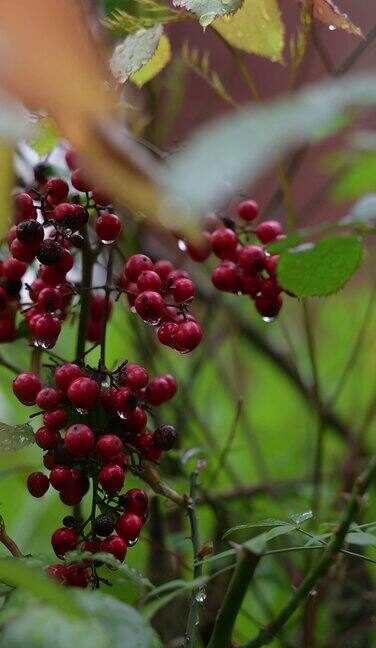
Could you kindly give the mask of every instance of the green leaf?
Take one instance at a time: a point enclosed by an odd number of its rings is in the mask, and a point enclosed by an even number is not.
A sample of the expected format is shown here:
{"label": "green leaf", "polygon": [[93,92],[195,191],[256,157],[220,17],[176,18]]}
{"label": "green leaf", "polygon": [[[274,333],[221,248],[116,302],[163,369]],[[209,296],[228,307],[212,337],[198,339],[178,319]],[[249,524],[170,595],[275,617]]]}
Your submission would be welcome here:
{"label": "green leaf", "polygon": [[329,295],[338,291],[349,279],[358,267],[361,259],[362,249],[361,241],[355,236],[328,236],[317,243],[304,245],[282,254],[277,267],[278,279],[282,287],[299,297],[318,296]]}
{"label": "green leaf", "polygon": [[361,29],[354,24],[350,19],[348,15],[340,11],[340,9],[336,6],[332,0],[313,0],[313,14],[316,19],[328,25],[332,30],[337,29],[341,29],[358,36],[363,36]]}
{"label": "green leaf", "polygon": [[157,636],[151,627],[146,623],[144,618],[133,608],[119,601],[113,597],[97,591],[90,592],[76,591],[74,597],[80,606],[84,608],[91,618],[95,618],[103,627],[108,641],[108,646],[112,648],[125,648],[125,645],[131,648],[161,648],[160,642]]}
{"label": "green leaf", "polygon": [[337,202],[353,199],[365,193],[369,192],[376,191],[376,152],[373,151],[364,153],[357,153],[352,158],[333,185],[330,191],[330,197]]}
{"label": "green leaf", "polygon": [[10,425],[0,422],[0,452],[13,451],[32,444],[35,442],[33,430],[30,424],[27,423],[18,425]]}
{"label": "green leaf", "polygon": [[0,581],[17,588],[21,588],[29,592],[34,594],[47,603],[51,603],[62,612],[71,617],[81,616],[83,612],[78,605],[73,602],[69,591],[48,577],[39,569],[30,566],[21,560],[13,558],[0,559]]}
{"label": "green leaf", "polygon": [[114,77],[122,83],[132,74],[138,71],[155,53],[163,31],[163,26],[159,24],[147,29],[141,29],[127,36],[122,43],[116,46],[110,61],[110,68]]}
{"label": "green leaf", "polygon": [[216,17],[228,14],[238,9],[241,4],[242,0],[173,0],[174,6],[184,8],[196,14],[199,19],[200,24],[204,27],[208,26]]}
{"label": "green leaf", "polygon": [[136,72],[131,75],[130,78],[138,87],[142,87],[146,83],[159,74],[161,71],[167,64],[171,58],[171,49],[170,42],[166,34],[162,34],[157,47],[153,55],[148,62],[144,65]]}
{"label": "green leaf", "polygon": [[95,619],[73,619],[49,607],[42,607],[34,606],[25,609],[5,624],[0,642],[1,648],[46,648],[67,648],[67,646],[75,645],[81,648],[111,648],[106,632]]}
{"label": "green leaf", "polygon": [[245,0],[235,14],[218,18],[212,26],[233,46],[247,52],[263,56],[273,61],[283,62],[284,34],[284,27],[277,0]]}
{"label": "green leaf", "polygon": [[290,518],[294,523],[296,527],[299,527],[306,521],[313,518],[313,512],[310,510],[300,513],[292,514],[291,513]]}
{"label": "green leaf", "polygon": [[275,163],[277,158],[298,145],[310,140],[318,130],[342,110],[349,107],[369,106],[376,103],[376,76],[362,76],[357,73],[356,77],[319,83],[258,107],[244,107],[201,127],[188,141],[183,148],[169,158],[170,170],[165,177],[165,183],[173,199],[192,208],[198,213],[214,209],[228,196],[228,182],[234,187],[234,192],[239,187],[250,185],[260,178],[270,164]]}
{"label": "green leaf", "polygon": [[256,536],[248,541],[244,543],[243,547],[244,546],[253,552],[259,554],[263,551],[266,545],[269,541],[278,537],[292,532],[296,530],[296,524],[284,524],[286,525],[276,527]]}
{"label": "green leaf", "polygon": [[28,143],[40,157],[41,156],[45,155],[55,148],[59,141],[59,135],[55,121],[50,117],[47,116],[40,119],[35,126],[32,136]]}
{"label": "green leaf", "polygon": [[371,194],[364,196],[352,206],[348,215],[341,220],[341,224],[352,224],[357,223],[368,226],[372,226],[376,224],[376,194]]}
{"label": "green leaf", "polygon": [[346,543],[363,546],[376,545],[376,536],[370,533],[359,531],[352,531],[347,534],[345,539]]}
{"label": "green leaf", "polygon": [[253,528],[264,527],[283,527],[287,525],[290,526],[290,523],[285,521],[272,518],[267,518],[267,519],[255,522],[248,523],[237,525],[228,529],[222,537],[224,539],[231,534],[235,532],[249,529]]}

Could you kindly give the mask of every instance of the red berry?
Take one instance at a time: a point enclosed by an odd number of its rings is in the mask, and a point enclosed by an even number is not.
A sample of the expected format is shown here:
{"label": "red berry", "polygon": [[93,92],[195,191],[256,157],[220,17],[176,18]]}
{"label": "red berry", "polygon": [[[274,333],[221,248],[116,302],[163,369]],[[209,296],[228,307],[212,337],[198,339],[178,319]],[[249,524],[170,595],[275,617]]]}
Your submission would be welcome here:
{"label": "red berry", "polygon": [[72,550],[76,547],[77,543],[77,537],[76,533],[72,528],[66,527],[62,527],[54,531],[52,535],[51,540],[52,546],[57,556],[60,557],[64,556],[65,553]]}
{"label": "red berry", "polygon": [[128,490],[125,494],[121,496],[121,506],[125,508],[127,512],[132,513],[138,516],[142,519],[146,516],[148,509],[148,498],[147,493],[143,490],[139,488],[133,488]]}
{"label": "red berry", "polygon": [[206,260],[210,255],[212,251],[212,244],[209,233],[203,232],[202,238],[200,240],[187,242],[187,252],[191,259],[197,262],[202,262]]}
{"label": "red berry", "polygon": [[49,479],[52,486],[58,491],[64,490],[69,488],[73,484],[73,480],[71,470],[64,466],[55,466],[51,471]]}
{"label": "red berry", "polygon": [[152,261],[148,256],[141,254],[133,254],[128,260],[124,268],[124,272],[130,282],[136,282],[140,273],[146,270],[154,270],[154,266]]}
{"label": "red berry", "polygon": [[55,460],[53,451],[49,451],[44,455],[43,460],[43,464],[48,470],[52,470],[56,465],[56,461]]}
{"label": "red berry", "polygon": [[171,374],[161,374],[161,375],[154,377],[148,384],[146,396],[149,403],[153,405],[157,406],[169,400],[173,397],[176,392],[177,388],[176,381]]}
{"label": "red berry", "polygon": [[221,227],[213,232],[211,236],[211,241],[215,255],[222,259],[232,259],[234,256],[238,242],[238,238],[236,233],[230,228]]}
{"label": "red berry", "polygon": [[100,189],[96,187],[92,189],[92,196],[94,200],[97,204],[102,206],[106,206],[110,205],[112,201],[108,195]]}
{"label": "red berry", "polygon": [[181,353],[187,353],[191,351],[196,348],[201,341],[203,335],[201,326],[197,322],[193,321],[187,321],[178,325],[178,329],[175,334],[174,339],[174,348]]}
{"label": "red berry", "polygon": [[54,266],[42,265],[40,269],[40,276],[43,281],[45,285],[54,286],[54,287],[61,283],[65,282],[65,273],[58,270]]}
{"label": "red berry", "polygon": [[145,429],[147,422],[147,415],[144,409],[138,406],[134,410],[127,412],[126,416],[125,427],[127,432],[132,433],[141,433]]}
{"label": "red berry", "polygon": [[0,342],[10,342],[15,338],[16,334],[15,322],[13,317],[6,316],[2,316],[0,319]]}
{"label": "red berry", "polygon": [[30,195],[26,193],[21,193],[16,195],[14,199],[15,209],[15,219],[17,223],[24,220],[37,218],[37,213],[32,199]]}
{"label": "red berry", "polygon": [[65,447],[71,455],[81,457],[89,456],[94,446],[94,433],[87,425],[81,424],[74,424],[67,429],[64,441]]}
{"label": "red berry", "polygon": [[172,262],[168,260],[162,259],[156,262],[154,266],[154,271],[158,274],[162,281],[166,279],[170,272],[174,270],[174,266]]}
{"label": "red berry", "polygon": [[133,513],[125,513],[117,520],[116,530],[119,536],[125,540],[128,544],[134,542],[138,537],[142,527],[142,522],[141,518]]}
{"label": "red berry", "polygon": [[126,386],[130,389],[136,391],[146,386],[148,382],[149,378],[148,374],[145,368],[135,363],[127,363],[122,369],[120,375],[120,380],[121,384]]}
{"label": "red berry", "polygon": [[241,248],[237,254],[237,257],[240,267],[247,272],[251,273],[260,271],[264,268],[265,264],[266,255],[264,250],[260,246],[254,245],[248,245]]}
{"label": "red berry", "polygon": [[40,447],[45,450],[52,450],[58,446],[61,441],[61,436],[59,432],[51,429],[45,426],[41,426],[35,433],[35,438],[36,444]]}
{"label": "red berry", "polygon": [[106,552],[111,554],[121,562],[123,562],[125,558],[127,551],[127,546],[124,540],[120,536],[116,535],[112,535],[107,537],[101,542],[100,547],[100,551]]}
{"label": "red berry", "polygon": [[57,223],[62,224],[72,217],[75,211],[75,205],[70,203],[61,203],[57,205],[53,211],[52,217]]}
{"label": "red berry", "polygon": [[20,373],[13,382],[13,391],[17,398],[21,402],[25,405],[35,405],[38,392],[41,390],[42,385],[41,381],[38,376],[32,373]]}
{"label": "red berry", "polygon": [[89,572],[83,564],[79,563],[72,563],[64,567],[63,575],[65,580],[70,586],[82,588],[87,588],[89,581]]}
{"label": "red berry", "polygon": [[4,288],[0,286],[0,309],[1,311],[6,309],[9,300],[8,297],[7,293]]}
{"label": "red berry", "polygon": [[76,364],[72,363],[67,363],[58,367],[55,372],[54,377],[55,382],[58,387],[64,391],[66,391],[71,383],[76,379],[83,376],[83,372]]}
{"label": "red berry", "polygon": [[242,292],[249,295],[254,299],[261,290],[261,277],[256,273],[248,273],[242,270],[239,274],[240,283]]}
{"label": "red berry", "polygon": [[178,324],[174,322],[163,322],[158,329],[157,335],[160,342],[164,345],[171,347],[173,347],[175,335],[178,329]]}
{"label": "red berry", "polygon": [[2,271],[3,269],[3,274],[7,279],[14,280],[22,279],[21,278],[25,273],[27,269],[26,263],[18,260],[12,257],[7,257],[3,262]]}
{"label": "red berry", "polygon": [[77,152],[73,149],[70,148],[65,151],[65,160],[67,165],[69,169],[73,171],[79,167],[79,160]]}
{"label": "red berry", "polygon": [[55,265],[55,269],[59,272],[66,274],[71,270],[74,264],[74,260],[72,254],[66,248],[62,248],[58,259]]}
{"label": "red berry", "polygon": [[151,323],[158,323],[161,317],[165,306],[163,297],[158,293],[154,291],[144,291],[137,296],[134,304],[136,311],[142,319]]}
{"label": "red berry", "polygon": [[57,177],[53,177],[48,180],[46,184],[46,191],[48,198],[51,203],[58,203],[64,200],[68,194],[69,190],[69,187],[66,181],[61,178]]}
{"label": "red berry", "polygon": [[41,472],[33,472],[28,476],[27,481],[27,487],[31,495],[37,498],[42,497],[47,491],[49,487],[49,480],[47,476]]}
{"label": "red berry", "polygon": [[65,566],[62,564],[52,564],[47,567],[46,567],[45,571],[48,576],[59,582],[64,582],[65,580],[64,574]]}
{"label": "red berry", "polygon": [[34,329],[34,334],[36,339],[41,343],[44,348],[50,348],[54,346],[59,335],[61,330],[61,323],[59,319],[50,313],[47,313],[38,317]]}
{"label": "red berry", "polygon": [[186,278],[182,278],[175,281],[171,288],[171,293],[176,302],[180,304],[185,302],[188,300],[193,298],[195,293],[195,287],[194,282]]}
{"label": "red berry", "polygon": [[118,238],[120,234],[122,227],[121,221],[117,215],[110,213],[101,211],[95,222],[95,227],[96,233],[99,239],[104,243],[111,244],[115,242]]}
{"label": "red berry", "polygon": [[60,291],[55,288],[50,287],[46,287],[41,289],[38,295],[37,302],[38,306],[45,312],[52,312],[61,309],[63,304],[63,300]]}
{"label": "red berry", "polygon": [[22,242],[16,238],[13,241],[10,247],[10,251],[13,257],[21,262],[30,263],[34,260],[36,253],[36,247],[33,245],[29,245]]}
{"label": "red berry", "polygon": [[85,409],[91,409],[98,399],[100,391],[98,384],[92,379],[85,377],[79,377],[70,383],[68,390],[68,397],[75,407]]}
{"label": "red berry", "polygon": [[264,221],[258,224],[256,228],[256,234],[259,239],[262,243],[266,244],[272,241],[283,233],[283,229],[281,224],[277,221],[269,220],[271,221]]}
{"label": "red berry", "polygon": [[139,291],[141,292],[149,290],[158,292],[161,288],[162,284],[161,278],[157,272],[150,270],[148,271],[142,271],[139,275],[137,281],[137,286]]}
{"label": "red berry", "polygon": [[257,202],[251,199],[247,199],[239,203],[238,208],[238,213],[239,217],[246,221],[251,221],[257,218],[259,214],[259,206]]}
{"label": "red berry", "polygon": [[123,445],[119,437],[113,434],[106,434],[99,439],[96,445],[96,454],[99,459],[101,463],[111,463],[123,450]]}
{"label": "red berry", "polygon": [[134,410],[137,405],[138,399],[132,390],[127,387],[123,387],[117,390],[116,399],[116,410],[127,415]]}
{"label": "red berry", "polygon": [[46,412],[43,416],[43,421],[44,425],[53,430],[60,430],[66,426],[68,420],[66,411],[61,408],[59,409],[53,410]]}
{"label": "red berry", "polygon": [[278,261],[279,259],[279,255],[274,255],[272,256],[267,256],[265,262],[265,268],[268,273],[270,276],[274,276],[276,274]]}
{"label": "red berry", "polygon": [[86,193],[91,191],[91,185],[85,177],[81,168],[76,168],[73,172],[71,176],[71,180],[73,187],[77,190],[81,192]]}
{"label": "red berry", "polygon": [[238,269],[235,263],[231,261],[222,261],[214,270],[212,274],[212,283],[217,289],[222,291],[236,293],[240,289],[239,282]]}
{"label": "red berry", "polygon": [[76,504],[80,503],[86,491],[81,484],[73,484],[67,489],[61,490],[59,494],[60,499],[65,505],[69,506],[73,506]]}
{"label": "red berry", "polygon": [[124,481],[125,477],[125,473],[122,467],[116,464],[107,464],[102,467],[98,474],[98,481],[109,496],[113,496],[122,488]]}
{"label": "red berry", "polygon": [[278,294],[274,296],[270,296],[262,295],[258,296],[255,301],[255,305],[258,312],[264,317],[272,319],[277,316],[282,306],[282,296]]}

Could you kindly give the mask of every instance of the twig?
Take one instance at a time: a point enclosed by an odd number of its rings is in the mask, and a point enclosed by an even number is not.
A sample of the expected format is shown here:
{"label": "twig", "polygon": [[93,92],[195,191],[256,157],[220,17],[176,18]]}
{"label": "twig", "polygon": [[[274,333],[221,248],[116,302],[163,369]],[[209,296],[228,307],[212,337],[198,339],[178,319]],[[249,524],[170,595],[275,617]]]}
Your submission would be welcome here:
{"label": "twig", "polygon": [[[190,482],[190,493],[188,507],[188,515],[190,523],[194,565],[193,572],[193,578],[196,580],[202,576],[203,562],[199,555],[200,545],[199,532],[196,511],[197,482],[200,471],[204,464],[202,462],[198,462],[196,469],[191,475]],[[200,601],[200,586],[193,589],[190,601],[188,615],[185,637],[184,648],[194,648],[196,645],[196,631],[199,623]]]}
{"label": "twig", "polygon": [[2,516],[0,516],[0,541],[9,551],[13,556],[18,557],[23,556],[21,551],[14,540],[7,534],[4,520]]}
{"label": "twig", "polygon": [[[76,362],[82,362],[85,351],[85,344],[87,332],[87,325],[89,313],[90,290],[82,292],[80,299],[80,312],[76,350]],[[93,264],[92,253],[87,229],[83,230],[84,244],[82,250],[82,285],[87,287],[91,286],[92,280],[92,268]]]}
{"label": "twig", "polygon": [[107,269],[105,289],[105,294],[104,307],[101,325],[100,352],[100,366],[105,368],[106,337],[107,325],[108,313],[110,305],[111,283],[113,268],[113,251],[114,253],[113,245],[109,245],[109,252]]}
{"label": "twig", "polygon": [[237,563],[216,620],[210,640],[207,648],[228,648],[231,643],[231,639],[234,625],[250,583],[253,577],[256,568],[261,556],[251,551],[245,547],[242,547],[239,552]]}
{"label": "twig", "polygon": [[157,494],[161,494],[179,506],[184,508],[188,507],[188,497],[179,493],[169,486],[167,483],[160,479],[157,469],[149,462],[144,461],[140,466],[129,466],[130,471],[145,481],[152,489]]}
{"label": "twig", "polygon": [[352,522],[358,513],[362,503],[362,497],[375,477],[376,473],[376,455],[374,455],[365,471],[356,479],[348,504],[341,521],[335,532],[331,541],[327,546],[318,562],[308,573],[301,584],[273,622],[260,631],[256,638],[246,643],[242,648],[257,648],[272,642],[274,638],[287,622],[298,607],[306,598],[318,579],[326,575],[342,546],[349,528]]}

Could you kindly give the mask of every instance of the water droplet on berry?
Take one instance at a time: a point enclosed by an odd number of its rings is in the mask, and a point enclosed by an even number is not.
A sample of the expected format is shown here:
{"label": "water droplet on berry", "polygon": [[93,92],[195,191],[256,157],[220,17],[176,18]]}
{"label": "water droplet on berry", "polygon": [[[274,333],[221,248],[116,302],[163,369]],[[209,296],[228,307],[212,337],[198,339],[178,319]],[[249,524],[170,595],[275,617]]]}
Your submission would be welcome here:
{"label": "water droplet on berry", "polygon": [[52,347],[54,345],[48,342],[49,341],[36,339],[34,341],[34,347],[44,349],[48,349]]}
{"label": "water droplet on berry", "polygon": [[267,323],[271,323],[276,320],[275,319],[274,317],[268,317],[264,316],[266,317],[262,317],[263,321]]}
{"label": "water droplet on berry", "polygon": [[106,245],[110,245],[114,243],[116,239],[110,240],[101,239],[102,244]]}
{"label": "water droplet on berry", "polygon": [[138,538],[137,538],[133,540],[128,540],[127,543],[129,547],[132,547],[137,544],[138,540]]}
{"label": "water droplet on berry", "polygon": [[127,420],[127,414],[123,412],[119,411],[117,411],[118,416],[123,420]]}
{"label": "water droplet on berry", "polygon": [[177,243],[178,249],[184,252],[187,250],[187,246],[186,242],[182,239],[179,239]]}
{"label": "water droplet on berry", "polygon": [[77,408],[79,407],[75,408],[76,412],[80,414],[80,415],[84,415],[88,414],[88,410],[83,408]]}
{"label": "water droplet on berry", "polygon": [[130,311],[135,314],[136,312],[136,308],[133,306],[131,306]]}

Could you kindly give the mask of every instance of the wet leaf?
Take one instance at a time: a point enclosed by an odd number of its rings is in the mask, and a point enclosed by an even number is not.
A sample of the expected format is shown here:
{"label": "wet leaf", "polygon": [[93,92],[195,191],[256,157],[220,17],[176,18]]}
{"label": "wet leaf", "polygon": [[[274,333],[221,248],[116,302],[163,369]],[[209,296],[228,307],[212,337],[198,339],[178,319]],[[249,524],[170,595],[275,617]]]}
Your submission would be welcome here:
{"label": "wet leaf", "polygon": [[292,292],[299,297],[318,296],[325,296],[337,292],[349,280],[360,264],[362,249],[361,241],[355,236],[329,236],[314,244],[307,244],[283,253],[278,263],[277,269],[279,282],[283,288]]}
{"label": "wet leaf", "polygon": [[136,72],[150,60],[156,52],[163,30],[162,25],[156,25],[147,29],[142,28],[126,37],[123,42],[117,45],[112,55],[110,62],[110,68],[114,77],[121,82],[124,82],[131,74]]}
{"label": "wet leaf", "polygon": [[235,14],[219,18],[214,22],[213,26],[231,45],[249,53],[261,55],[273,61],[283,62],[284,32],[284,26],[279,9],[277,0],[244,0],[240,8]]}
{"label": "wet leaf", "polygon": [[234,11],[240,7],[242,0],[173,0],[173,4],[175,7],[184,8],[196,14],[199,19],[201,25],[204,27],[208,26],[216,17],[224,15]]}
{"label": "wet leaf", "polygon": [[329,29],[335,30],[336,29],[341,29],[358,36],[363,36],[362,30],[352,22],[347,14],[342,12],[331,0],[313,0],[313,14],[315,18],[328,25],[329,25]]}
{"label": "wet leaf", "polygon": [[19,425],[9,425],[0,422],[0,452],[14,451],[34,443],[34,434],[31,425],[27,423]]}

